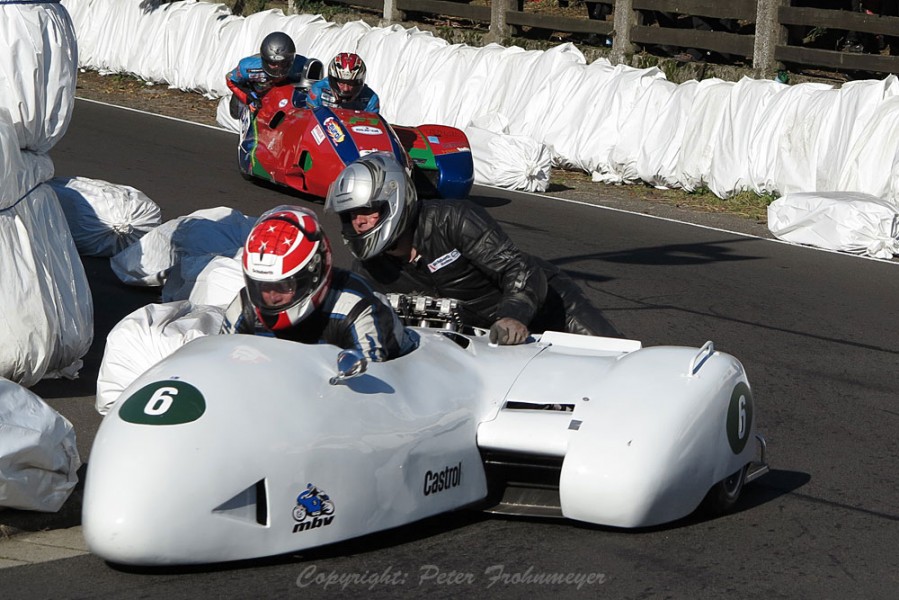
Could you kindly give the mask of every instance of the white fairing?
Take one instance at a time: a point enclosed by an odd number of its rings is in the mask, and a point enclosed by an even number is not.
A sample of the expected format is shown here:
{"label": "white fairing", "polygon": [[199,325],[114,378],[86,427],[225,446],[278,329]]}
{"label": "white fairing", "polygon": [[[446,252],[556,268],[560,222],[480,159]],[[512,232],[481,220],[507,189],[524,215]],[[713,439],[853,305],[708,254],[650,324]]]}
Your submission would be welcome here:
{"label": "white fairing", "polygon": [[[84,500],[83,531],[91,551],[112,562],[149,565],[215,562],[279,554],[343,540],[407,523],[485,500],[488,488],[480,451],[563,458],[559,486],[563,516],[588,522],[627,527],[654,525],[689,515],[712,486],[753,460],[752,398],[740,362],[711,348],[641,347],[638,342],[547,333],[543,340],[513,347],[490,347],[484,338],[417,328],[421,346],[409,355],[390,362],[369,364],[366,374],[332,386],[338,349],[325,345],[311,346],[255,336],[213,336],[196,339],[153,367],[127,389],[102,423],[91,453]],[[311,483],[320,493],[320,504],[299,506],[298,497]],[[569,405],[573,410],[546,410],[546,404]]]}
{"label": "white fairing", "polygon": [[[650,526],[675,520],[693,512],[713,484],[736,472],[753,460],[756,452],[752,419],[752,398],[742,366],[730,356],[718,353],[712,356],[694,377],[687,376],[688,365],[697,351],[688,348],[654,347],[623,357],[594,388],[591,400],[579,403],[573,418],[583,421],[567,449],[560,480],[560,495],[563,514],[574,519],[622,527]],[[729,440],[729,432],[734,439],[735,452]],[[651,372],[653,377],[640,376]]]}
{"label": "white fairing", "polygon": [[[330,385],[338,349],[327,345],[310,346],[269,338],[240,335],[196,339],[148,371],[126,390],[100,426],[92,451],[84,498],[83,531],[90,550],[105,559],[120,563],[153,564],[213,562],[277,554],[338,541],[403,524],[479,501],[486,496],[485,477],[475,441],[477,425],[490,409],[487,399],[492,386],[473,371],[474,357],[441,335],[425,336],[416,352],[392,362],[370,364],[367,373],[340,385]],[[332,514],[296,521],[293,515],[298,496],[311,483],[329,496],[334,508]],[[178,386],[182,382],[195,387],[203,397],[204,410]],[[190,422],[165,425],[186,411],[203,412]],[[264,481],[266,508],[256,511],[258,481]],[[133,411],[142,423],[131,423],[122,418],[125,409]],[[522,365],[537,349],[521,349]],[[137,392],[149,384],[152,388],[143,397]]]}
{"label": "white fairing", "polygon": [[[477,444],[483,449],[533,455],[563,457],[559,488],[562,513],[567,518],[619,527],[644,527],[672,521],[693,513],[713,485],[741,469],[756,457],[752,396],[742,365],[732,356],[712,350],[680,347],[625,348],[620,340],[607,340],[610,352],[563,346],[568,334],[551,333],[556,342],[528,364],[505,397],[517,407],[506,404],[493,421],[481,424]],[[527,404],[542,405],[550,402],[573,406],[573,412],[546,411],[542,406],[529,409]],[[570,335],[571,343],[602,339]]]}

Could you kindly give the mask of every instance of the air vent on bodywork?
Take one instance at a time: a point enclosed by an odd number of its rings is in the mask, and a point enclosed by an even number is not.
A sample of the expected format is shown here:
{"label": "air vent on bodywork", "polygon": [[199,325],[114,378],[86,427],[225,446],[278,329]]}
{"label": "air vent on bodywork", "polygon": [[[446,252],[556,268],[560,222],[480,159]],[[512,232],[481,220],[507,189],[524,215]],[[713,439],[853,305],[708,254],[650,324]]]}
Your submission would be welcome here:
{"label": "air vent on bodywork", "polygon": [[492,513],[539,517],[562,517],[559,493],[559,484],[562,462],[562,458],[502,452],[481,451],[488,483],[488,504],[484,510]]}
{"label": "air vent on bodywork", "polygon": [[268,517],[267,496],[265,480],[261,479],[254,484],[248,487],[214,509],[212,513],[239,520],[255,522],[264,526],[268,524]]}
{"label": "air vent on bodywork", "polygon": [[568,412],[573,412],[574,408],[574,404],[555,404],[533,403],[526,402],[508,401],[503,407],[504,410],[540,410]]}

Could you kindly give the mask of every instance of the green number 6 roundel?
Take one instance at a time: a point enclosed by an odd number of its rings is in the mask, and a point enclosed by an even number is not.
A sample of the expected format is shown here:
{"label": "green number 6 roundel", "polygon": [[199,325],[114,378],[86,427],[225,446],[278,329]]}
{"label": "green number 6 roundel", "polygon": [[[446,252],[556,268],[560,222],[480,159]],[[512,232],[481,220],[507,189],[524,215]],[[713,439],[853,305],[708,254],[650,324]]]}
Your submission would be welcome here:
{"label": "green number 6 roundel", "polygon": [[131,423],[153,425],[172,425],[188,423],[197,420],[205,411],[206,406],[204,397],[197,388],[185,382],[174,380],[153,382],[140,389],[123,402],[119,410],[119,418]]}

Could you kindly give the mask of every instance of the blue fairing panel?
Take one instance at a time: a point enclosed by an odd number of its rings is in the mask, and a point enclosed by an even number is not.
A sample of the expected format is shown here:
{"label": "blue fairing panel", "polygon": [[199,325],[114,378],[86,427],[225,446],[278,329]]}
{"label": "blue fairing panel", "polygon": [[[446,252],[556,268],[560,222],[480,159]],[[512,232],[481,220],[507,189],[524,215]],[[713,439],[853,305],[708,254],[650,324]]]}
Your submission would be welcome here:
{"label": "blue fairing panel", "polygon": [[434,156],[439,175],[436,187],[440,196],[444,198],[464,198],[469,195],[473,182],[473,160],[470,152],[456,152],[448,154]]}

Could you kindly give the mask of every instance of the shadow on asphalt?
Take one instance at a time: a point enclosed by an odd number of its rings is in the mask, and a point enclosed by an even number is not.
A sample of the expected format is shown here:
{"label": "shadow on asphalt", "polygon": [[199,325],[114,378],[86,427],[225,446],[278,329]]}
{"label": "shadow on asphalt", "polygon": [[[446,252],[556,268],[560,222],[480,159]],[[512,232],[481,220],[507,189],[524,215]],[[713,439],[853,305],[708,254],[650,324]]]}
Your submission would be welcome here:
{"label": "shadow on asphalt", "polygon": [[[213,564],[158,567],[144,567],[106,563],[111,569],[127,573],[151,575],[161,575],[195,573],[208,573],[271,566],[296,564],[375,552],[466,528],[488,520],[540,521],[545,523],[545,518],[525,517],[490,514],[472,510],[461,510],[435,516],[421,521],[361,537],[301,552],[288,553],[270,557]],[[734,510],[719,517],[710,518],[698,512],[674,522],[654,527],[631,529],[624,529],[565,520],[570,526],[582,529],[611,532],[627,535],[635,535],[684,528],[753,509],[794,492],[812,480],[810,475],[803,472],[783,470],[773,470],[746,486]],[[61,519],[66,528],[80,523],[80,497],[72,498],[78,506],[78,522]],[[9,520],[3,518],[0,512],[0,521]]]}
{"label": "shadow on asphalt", "polygon": [[202,565],[192,565],[173,567],[141,567],[106,563],[110,568],[126,573],[150,575],[161,575],[195,573],[206,573],[272,566],[296,564],[375,552],[387,548],[398,546],[475,525],[492,517],[484,513],[466,510],[461,510],[435,516],[421,521],[357,538],[304,551],[263,558]]}
{"label": "shadow on asphalt", "polygon": [[81,515],[82,503],[87,464],[83,464],[77,472],[78,482],[69,497],[58,512],[52,513],[25,510],[9,509],[0,510],[0,537],[26,532],[35,532],[48,530],[65,529],[81,525]]}

